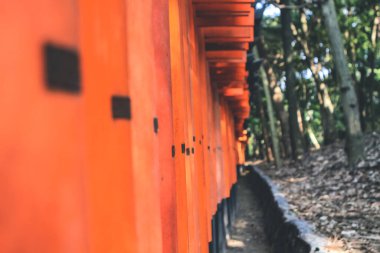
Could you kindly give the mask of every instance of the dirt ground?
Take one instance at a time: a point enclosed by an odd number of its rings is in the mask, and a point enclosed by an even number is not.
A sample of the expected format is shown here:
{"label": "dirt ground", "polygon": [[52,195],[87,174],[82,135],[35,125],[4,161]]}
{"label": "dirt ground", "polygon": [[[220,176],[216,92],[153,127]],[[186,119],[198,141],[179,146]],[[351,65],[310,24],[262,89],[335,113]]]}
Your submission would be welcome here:
{"label": "dirt ground", "polygon": [[238,207],[236,220],[230,235],[230,240],[228,240],[228,246],[227,253],[271,253],[270,248],[264,234],[262,216],[262,212],[257,201],[254,196],[246,177],[242,177],[239,181],[238,186]]}
{"label": "dirt ground", "polygon": [[344,252],[355,253],[380,253],[380,134],[373,133],[365,136],[365,156],[355,169],[350,169],[347,164],[347,158],[344,151],[344,142],[339,142],[314,152],[307,154],[298,162],[290,161],[285,161],[283,167],[279,170],[272,165],[268,166],[264,164],[259,166],[273,181],[277,185],[288,201],[291,209],[298,217],[307,221],[314,226],[315,231],[342,244]]}

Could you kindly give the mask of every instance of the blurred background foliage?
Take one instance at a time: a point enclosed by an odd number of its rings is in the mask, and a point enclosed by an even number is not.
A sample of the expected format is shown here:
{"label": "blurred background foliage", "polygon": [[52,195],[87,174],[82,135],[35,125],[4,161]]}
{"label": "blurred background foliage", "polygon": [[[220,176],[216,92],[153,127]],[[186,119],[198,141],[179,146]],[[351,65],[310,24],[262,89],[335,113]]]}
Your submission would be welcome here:
{"label": "blurred background foliage", "polygon": [[[293,62],[296,75],[296,90],[303,134],[306,145],[306,151],[318,147],[312,142],[310,134],[314,135],[320,145],[324,144],[324,135],[318,90],[311,69],[306,60],[304,45],[308,46],[310,50],[309,54],[315,65],[319,67],[318,78],[326,87],[332,103],[334,123],[332,127],[336,133],[336,139],[342,139],[345,135],[345,125],[337,77],[335,70],[328,38],[323,22],[319,1],[291,0],[293,36],[292,46],[293,52]],[[359,102],[360,120],[364,132],[380,131],[380,0],[335,0],[339,23],[345,44],[345,49]],[[267,53],[266,60],[273,69],[278,85],[284,94],[286,93],[285,70],[281,32],[281,3],[275,1],[257,0],[255,5],[256,11],[256,36],[264,37]],[[270,147],[271,143],[265,143],[265,132],[267,116],[260,115],[258,106],[265,104],[265,98],[259,81],[253,84],[257,86],[254,92],[262,92],[260,96],[252,95],[251,105],[252,109],[251,118],[247,120],[251,133],[248,151],[249,157],[265,158],[266,148]],[[282,135],[280,122],[277,122],[278,135]],[[286,111],[288,107],[288,102],[285,95],[283,102]],[[259,104],[254,102],[255,98],[262,100]],[[265,107],[260,109],[265,111]]]}

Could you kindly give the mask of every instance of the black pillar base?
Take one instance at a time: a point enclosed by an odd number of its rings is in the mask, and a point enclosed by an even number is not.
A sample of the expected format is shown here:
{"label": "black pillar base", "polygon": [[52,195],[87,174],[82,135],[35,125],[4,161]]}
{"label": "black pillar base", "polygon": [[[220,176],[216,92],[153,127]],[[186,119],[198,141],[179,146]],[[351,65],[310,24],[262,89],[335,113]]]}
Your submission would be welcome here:
{"label": "black pillar base", "polygon": [[222,253],[226,252],[227,246],[227,239],[229,236],[232,226],[233,222],[235,221],[237,206],[237,184],[232,186],[229,198],[224,199],[218,204],[216,213],[213,215],[211,223],[212,229],[212,240],[209,244],[209,253]]}
{"label": "black pillar base", "polygon": [[224,210],[222,202],[219,205],[218,203],[217,220],[217,252],[220,253],[224,253],[226,250],[226,234],[224,220]]}
{"label": "black pillar base", "polygon": [[217,248],[217,235],[216,230],[217,232],[216,222],[216,218],[217,214],[213,215],[211,223],[212,233],[212,240],[209,244],[209,253],[218,253]]}

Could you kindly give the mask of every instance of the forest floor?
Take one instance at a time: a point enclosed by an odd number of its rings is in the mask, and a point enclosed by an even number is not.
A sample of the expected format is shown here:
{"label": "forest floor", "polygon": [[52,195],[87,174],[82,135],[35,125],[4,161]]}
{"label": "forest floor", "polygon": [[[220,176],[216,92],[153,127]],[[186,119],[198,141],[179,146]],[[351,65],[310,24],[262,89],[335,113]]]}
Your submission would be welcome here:
{"label": "forest floor", "polygon": [[264,227],[262,215],[263,215],[258,203],[251,189],[251,186],[246,177],[242,176],[239,180],[238,185],[238,197],[237,201],[238,205],[237,216],[234,224],[232,227],[230,237],[228,244],[227,253],[270,253],[270,249],[264,233]]}
{"label": "forest floor", "polygon": [[284,195],[288,201],[291,209],[298,217],[307,221],[314,227],[316,231],[328,237],[343,248],[345,252],[355,253],[359,252],[368,253],[380,253],[380,134],[374,133],[365,136],[365,160],[360,162],[357,169],[349,169],[344,149],[344,142],[339,142],[305,155],[303,159],[297,162],[291,161],[285,161],[282,169],[278,170],[272,165],[261,164],[259,167],[265,172]]}

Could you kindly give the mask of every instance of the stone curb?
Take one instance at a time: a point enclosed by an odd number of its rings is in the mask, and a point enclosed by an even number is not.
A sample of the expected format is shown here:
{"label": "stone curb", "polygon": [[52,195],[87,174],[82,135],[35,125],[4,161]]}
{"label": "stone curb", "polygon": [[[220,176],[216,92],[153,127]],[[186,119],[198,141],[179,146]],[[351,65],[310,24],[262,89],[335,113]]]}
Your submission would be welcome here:
{"label": "stone curb", "polygon": [[257,197],[262,207],[264,214],[264,221],[265,231],[272,247],[273,253],[328,253],[329,251],[324,250],[327,243],[327,239],[317,235],[313,231],[310,225],[306,222],[299,219],[291,212],[287,201],[278,189],[262,171],[256,167],[250,166],[246,166],[250,171],[249,176],[252,183],[253,191]]}

